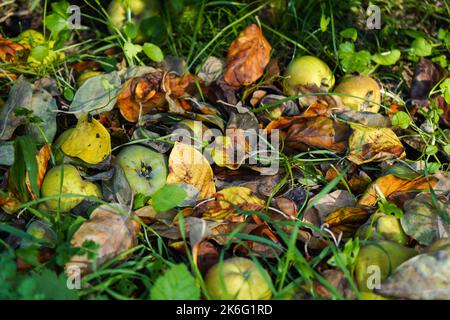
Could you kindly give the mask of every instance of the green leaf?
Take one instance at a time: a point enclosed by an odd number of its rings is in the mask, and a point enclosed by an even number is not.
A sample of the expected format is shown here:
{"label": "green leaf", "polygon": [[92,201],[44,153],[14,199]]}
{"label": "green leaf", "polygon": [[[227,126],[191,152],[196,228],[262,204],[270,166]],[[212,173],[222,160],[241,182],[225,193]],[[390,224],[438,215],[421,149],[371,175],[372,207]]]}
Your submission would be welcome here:
{"label": "green leaf", "polygon": [[127,41],[124,45],[124,53],[129,59],[133,59],[136,58],[137,54],[142,51],[142,47],[139,45],[131,43],[133,42]]}
{"label": "green leaf", "polygon": [[344,38],[352,39],[353,41],[357,41],[356,40],[358,36],[357,31],[355,28],[349,28],[342,30],[340,33],[340,35]]}
{"label": "green leaf", "polygon": [[[355,239],[350,239],[345,245],[343,251],[338,253],[338,254],[341,259],[349,270],[353,270],[354,266],[355,266],[358,255],[360,249],[359,238],[353,238]],[[338,267],[337,260],[337,258],[333,255],[327,262],[330,266]]]}
{"label": "green leaf", "polygon": [[132,21],[128,21],[125,25],[124,28],[124,32],[127,37],[131,39],[132,39],[136,38],[137,34],[137,29],[135,25]]}
{"label": "green leaf", "polygon": [[450,143],[446,145],[443,147],[444,152],[448,155],[450,156]]}
{"label": "green leaf", "polygon": [[40,45],[33,48],[30,53],[30,56],[40,62],[42,62],[49,54],[49,50],[47,46],[45,45]]}
{"label": "green leaf", "polygon": [[133,209],[135,210],[144,207],[151,197],[145,195],[141,193],[137,193],[133,200]]}
{"label": "green leaf", "polygon": [[160,44],[166,40],[168,34],[167,33],[167,28],[165,22],[161,17],[157,16],[153,16],[142,20],[139,26],[141,33],[147,36],[149,42],[156,43]]}
{"label": "green leaf", "polygon": [[159,212],[167,211],[181,204],[185,199],[187,195],[185,190],[181,187],[177,185],[173,184],[167,184],[156,192],[155,193],[152,198],[152,205],[155,210]]}
{"label": "green leaf", "polygon": [[382,199],[379,204],[379,207],[380,211],[388,215],[393,215],[397,218],[400,219],[403,215],[403,211],[399,208],[398,208],[396,204],[392,202],[390,202],[384,199]]}
{"label": "green leaf", "polygon": [[403,129],[407,129],[411,122],[411,120],[409,116],[406,112],[402,111],[398,111],[400,112],[395,113],[391,120],[391,122],[393,126],[397,126]]}
{"label": "green leaf", "polygon": [[200,291],[196,284],[195,279],[184,264],[179,264],[174,266],[173,266],[157,279],[154,285],[151,289],[150,295],[152,300],[196,300],[200,299]]}
{"label": "green leaf", "polygon": [[321,17],[320,24],[320,28],[322,32],[326,32],[327,29],[331,19],[330,18],[330,17],[325,16],[327,15],[322,14]]}
{"label": "green leaf", "polygon": [[411,48],[412,53],[417,56],[422,57],[428,56],[432,54],[432,46],[425,38],[421,37],[415,39],[412,43]]}
{"label": "green leaf", "polygon": [[432,61],[439,64],[442,68],[446,68],[448,65],[447,59],[446,55],[440,55],[435,57],[434,58],[433,56]]}
{"label": "green leaf", "polygon": [[18,143],[21,151],[21,155],[23,160],[25,164],[26,171],[28,174],[33,193],[37,197],[39,197],[40,193],[39,187],[37,186],[38,172],[38,167],[36,157],[37,151],[36,144],[30,136],[26,135],[16,139],[16,143]]}
{"label": "green leaf", "polygon": [[401,57],[401,53],[399,50],[395,49],[393,50],[381,53],[377,53],[372,56],[372,60],[376,63],[382,65],[392,65],[396,63],[400,58]]}
{"label": "green leaf", "polygon": [[350,42],[345,42],[340,44],[338,53],[340,58],[342,67],[344,72],[349,73],[357,72],[362,73],[368,73],[370,70],[371,55],[368,51],[364,50],[355,52],[354,44]]}
{"label": "green leaf", "polygon": [[164,57],[163,53],[159,47],[151,43],[145,43],[143,46],[143,50],[146,55],[152,60],[158,63],[160,63],[162,60],[163,62]]}
{"label": "green leaf", "polygon": [[450,104],[450,78],[448,78],[440,84],[440,89],[445,100],[447,104]]}
{"label": "green leaf", "polygon": [[20,287],[21,299],[35,299],[58,300],[76,300],[79,298],[76,290],[69,290],[67,286],[67,277],[63,272],[59,276],[53,271],[45,268],[42,272],[34,274],[29,278],[25,278],[21,283]]}
{"label": "green leaf", "polygon": [[434,155],[439,151],[437,146],[435,145],[428,145],[425,150],[425,152],[426,154],[432,156],[430,155]]}

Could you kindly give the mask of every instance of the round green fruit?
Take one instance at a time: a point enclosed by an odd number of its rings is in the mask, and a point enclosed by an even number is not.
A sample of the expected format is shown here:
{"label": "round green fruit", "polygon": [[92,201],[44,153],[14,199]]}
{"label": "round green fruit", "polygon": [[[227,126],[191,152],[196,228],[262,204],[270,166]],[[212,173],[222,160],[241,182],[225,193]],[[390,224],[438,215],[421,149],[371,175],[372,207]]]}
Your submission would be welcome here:
{"label": "round green fruit", "polygon": [[[99,188],[95,183],[83,180],[76,167],[69,165],[61,165],[53,168],[47,172],[43,181],[41,188],[42,197],[54,196],[61,194],[75,194],[79,195],[101,197],[101,192]],[[83,201],[84,197],[66,197],[64,196],[59,199],[53,199],[45,201],[46,208],[52,211],[57,211],[59,208],[61,212],[68,212]],[[61,178],[62,180],[62,186],[61,183]]]}
{"label": "round green fruit", "polygon": [[140,193],[146,196],[152,196],[155,192],[166,184],[167,174],[167,161],[166,156],[151,149],[143,146],[134,145],[132,146],[128,146],[121,150],[116,159],[116,163],[121,167],[132,190],[136,194]]}
{"label": "round green fruit", "polygon": [[376,213],[363,225],[358,229],[357,234],[360,238],[366,239],[377,240],[388,240],[396,242],[403,245],[407,243],[408,237],[402,228],[400,221],[395,217],[391,215],[387,215],[382,213]]}
{"label": "round green fruit", "polygon": [[373,281],[380,282],[384,281],[392,272],[396,268],[402,263],[417,254],[417,251],[411,248],[405,247],[395,242],[382,240],[363,246],[360,250],[356,261],[355,272],[356,280],[360,291],[369,292],[373,290],[369,287],[369,283],[371,286]]}
{"label": "round green fruit", "polygon": [[331,70],[325,62],[313,56],[303,56],[295,58],[289,65],[286,73],[287,88],[287,93],[290,95],[297,95],[299,92],[297,86],[302,85],[314,85],[325,91],[329,91],[334,85],[335,79]]}
{"label": "round green fruit", "polygon": [[364,111],[376,113],[380,110],[381,94],[379,85],[375,80],[368,76],[349,76],[344,78],[334,90],[337,93],[342,94],[340,97],[344,105],[358,111]]}
{"label": "round green fruit", "polygon": [[[245,258],[235,257],[224,261],[213,266],[206,275],[205,282],[207,290],[211,298],[215,300],[224,300],[228,299],[239,300],[267,300],[271,298],[272,292],[266,278],[270,279],[268,274],[257,267],[253,261]],[[266,275],[264,277],[263,271]]]}

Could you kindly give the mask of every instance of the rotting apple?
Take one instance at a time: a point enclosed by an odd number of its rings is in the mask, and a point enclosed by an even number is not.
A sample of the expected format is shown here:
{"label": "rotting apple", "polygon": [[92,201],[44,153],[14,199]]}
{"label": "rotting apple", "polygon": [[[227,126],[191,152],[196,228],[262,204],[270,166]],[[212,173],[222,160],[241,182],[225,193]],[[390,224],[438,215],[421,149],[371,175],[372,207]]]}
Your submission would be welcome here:
{"label": "rotting apple", "polygon": [[238,257],[234,257],[217,264],[210,268],[205,277],[205,281],[206,287],[211,298],[215,300],[233,299],[236,300],[267,300],[271,298],[272,292],[269,283],[270,277],[266,271],[257,267],[255,263],[249,259]]}
{"label": "rotting apple", "polygon": [[294,59],[288,66],[286,76],[287,92],[290,96],[299,94],[297,86],[314,85],[324,91],[329,91],[334,86],[335,80],[333,73],[326,63],[318,58],[313,56],[301,56]]}
{"label": "rotting apple", "polygon": [[396,268],[405,261],[414,256],[419,252],[412,248],[405,247],[395,242],[383,240],[364,245],[360,250],[356,260],[355,271],[355,275],[359,290],[365,292],[372,291],[376,286],[378,284],[385,280],[392,272]]}
{"label": "rotting apple", "polygon": [[364,111],[376,113],[380,110],[381,96],[380,87],[374,79],[368,76],[358,75],[360,76],[350,76],[344,77],[340,83],[335,88],[334,92],[341,94],[340,97],[344,105],[358,111]]}
{"label": "rotting apple", "polygon": [[[93,182],[83,180],[76,167],[67,164],[57,166],[49,170],[46,174],[41,187],[41,191],[42,197],[54,196],[61,194],[73,194],[87,196],[101,197],[101,192],[99,187]],[[84,197],[66,196],[61,196],[61,198],[51,199],[47,200],[44,204],[46,208],[51,211],[57,211],[58,209],[62,212],[68,212],[83,201]]]}
{"label": "rotting apple", "polygon": [[168,173],[166,156],[151,149],[143,146],[133,145],[122,149],[115,160],[117,164],[121,167],[132,190],[136,194],[140,193],[146,196],[151,196],[159,189],[165,185]]}

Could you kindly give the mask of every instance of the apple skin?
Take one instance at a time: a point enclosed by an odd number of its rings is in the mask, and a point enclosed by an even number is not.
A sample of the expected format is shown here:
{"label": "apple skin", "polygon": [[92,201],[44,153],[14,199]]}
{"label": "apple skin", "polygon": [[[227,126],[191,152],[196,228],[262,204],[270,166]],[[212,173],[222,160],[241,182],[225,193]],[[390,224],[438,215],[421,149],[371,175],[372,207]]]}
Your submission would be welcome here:
{"label": "apple skin", "polygon": [[380,240],[388,240],[396,242],[400,244],[405,245],[409,238],[404,231],[399,220],[395,216],[383,214],[385,213],[374,213],[374,216],[370,219],[363,225],[359,228],[356,235],[363,239]]}
{"label": "apple skin", "polygon": [[367,99],[368,101],[344,95],[340,96],[343,104],[357,111],[364,111],[376,113],[380,110],[381,95],[378,83],[372,77],[359,75],[360,76],[350,76],[344,77],[342,81],[337,86],[333,92],[350,95]]}
{"label": "apple skin", "polygon": [[360,250],[356,260],[355,271],[355,275],[359,290],[365,292],[371,292],[372,290],[367,286],[369,278],[373,277],[376,272],[373,267],[378,267],[379,269],[380,282],[384,281],[398,266],[418,253],[415,249],[405,247],[395,242],[382,240],[377,242],[365,245]]}
{"label": "apple skin", "polygon": [[132,190],[136,194],[140,193],[146,196],[152,196],[155,192],[166,184],[168,171],[167,166],[167,160],[166,156],[151,149],[143,146],[133,145],[122,149],[114,161],[121,167]]}
{"label": "apple skin", "polygon": [[[42,197],[44,197],[68,193],[89,196],[101,197],[102,195],[98,186],[92,182],[83,180],[75,166],[67,164],[63,166],[57,166],[49,170],[46,174],[41,187],[41,191]],[[60,208],[61,212],[68,212],[84,200],[82,197],[62,197],[60,200]],[[51,211],[57,211],[59,199],[46,200],[45,204],[46,208]],[[61,188],[60,187],[61,175],[63,172],[63,180]]]}
{"label": "apple skin", "polygon": [[[205,277],[205,282],[210,298],[216,300],[268,300],[272,297],[272,292],[269,285],[263,275],[252,260],[238,257],[234,257],[223,261],[220,268],[219,263],[210,268]],[[269,279],[270,279],[266,271],[264,271]]]}
{"label": "apple skin", "polygon": [[294,59],[288,66],[286,76],[287,93],[292,96],[299,93],[295,86],[302,85],[315,85],[325,91],[329,91],[334,86],[335,80],[333,73],[326,63],[314,56],[301,56]]}

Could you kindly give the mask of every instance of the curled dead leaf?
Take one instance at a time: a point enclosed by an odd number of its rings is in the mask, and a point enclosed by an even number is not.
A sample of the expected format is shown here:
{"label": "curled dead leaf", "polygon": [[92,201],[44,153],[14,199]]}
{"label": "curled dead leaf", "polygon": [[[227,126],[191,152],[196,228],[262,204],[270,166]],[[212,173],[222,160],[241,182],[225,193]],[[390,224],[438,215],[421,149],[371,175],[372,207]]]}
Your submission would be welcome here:
{"label": "curled dead leaf", "polygon": [[[123,252],[132,248],[137,244],[137,235],[140,229],[140,225],[130,217],[119,212],[119,209],[113,208],[109,205],[102,205],[93,211],[89,220],[84,222],[71,238],[71,245],[74,247],[82,247],[84,242],[89,240],[94,242],[99,246],[96,259],[97,265],[100,265],[117,256]],[[66,270],[71,270],[70,266],[78,266],[83,274],[90,271],[93,263],[86,255],[74,255],[66,266]],[[126,209],[119,206],[122,211]]]}
{"label": "curled dead leaf", "polygon": [[122,115],[127,121],[133,122],[137,122],[140,115],[161,112],[166,110],[166,101],[164,93],[161,92],[162,72],[155,71],[144,76],[130,79],[125,82],[122,86],[121,92],[117,98],[117,104]]}
{"label": "curled dead leaf", "polygon": [[0,36],[0,60],[4,62],[14,62],[17,55],[25,50],[25,47],[19,44],[8,39],[2,38]]}
{"label": "curled dead leaf", "polygon": [[358,202],[358,206],[374,206],[379,198],[379,192],[388,199],[393,198],[397,193],[407,192],[413,196],[418,192],[423,191],[435,186],[437,182],[437,178],[431,177],[428,180],[424,175],[411,180],[400,178],[390,174],[379,178],[368,187]]}
{"label": "curled dead leaf", "polygon": [[368,208],[348,207],[335,210],[326,217],[325,221],[329,226],[330,230],[335,234],[338,235],[342,233],[344,237],[350,236],[354,234],[359,227],[365,222],[373,212],[373,210]]}
{"label": "curled dead leaf", "polygon": [[225,82],[231,86],[236,87],[253,83],[262,76],[266,67],[270,60],[270,56],[271,46],[263,34],[261,29],[256,24],[252,24],[239,34],[239,35],[232,43],[228,52],[224,77]]}
{"label": "curled dead leaf", "polygon": [[167,183],[180,183],[191,184],[199,190],[199,198],[208,198],[212,196],[216,190],[213,172],[209,163],[205,157],[197,150],[193,146],[177,142],[171,152],[169,158],[169,174],[167,178]]}
{"label": "curled dead leaf", "polygon": [[[40,188],[44,179],[47,169],[48,161],[50,160],[51,156],[51,148],[50,144],[45,144],[38,152],[36,156],[36,159],[38,167],[37,179],[36,183],[38,188]],[[36,195],[33,193],[30,180],[28,173],[27,172],[26,179],[26,185],[28,190],[32,196],[33,199],[36,199]]]}
{"label": "curled dead leaf", "polygon": [[238,210],[259,210],[263,209],[265,205],[265,201],[253,195],[253,193],[250,189],[243,187],[228,187],[214,194],[214,200],[206,202],[197,207],[194,212],[194,215],[199,215],[207,219],[219,220],[226,219],[235,221],[244,220],[236,216],[238,215]]}

